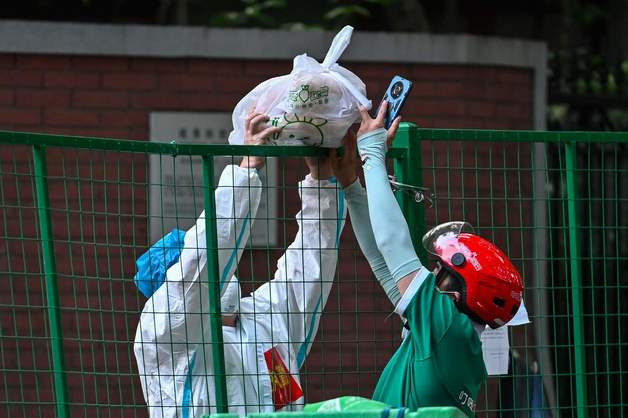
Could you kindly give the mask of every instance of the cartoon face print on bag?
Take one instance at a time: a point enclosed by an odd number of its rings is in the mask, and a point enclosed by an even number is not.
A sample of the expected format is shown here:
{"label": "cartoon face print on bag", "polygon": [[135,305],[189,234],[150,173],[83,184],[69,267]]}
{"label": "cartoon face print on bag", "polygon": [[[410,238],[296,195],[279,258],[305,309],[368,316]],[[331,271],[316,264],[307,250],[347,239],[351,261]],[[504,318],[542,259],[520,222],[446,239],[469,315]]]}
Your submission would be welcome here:
{"label": "cartoon face print on bag", "polygon": [[272,126],[277,126],[283,129],[271,138],[270,143],[277,145],[304,145],[320,146],[323,144],[325,137],[322,127],[327,124],[327,120],[322,118],[312,117],[295,113],[285,113],[280,117],[276,117],[271,120]]}

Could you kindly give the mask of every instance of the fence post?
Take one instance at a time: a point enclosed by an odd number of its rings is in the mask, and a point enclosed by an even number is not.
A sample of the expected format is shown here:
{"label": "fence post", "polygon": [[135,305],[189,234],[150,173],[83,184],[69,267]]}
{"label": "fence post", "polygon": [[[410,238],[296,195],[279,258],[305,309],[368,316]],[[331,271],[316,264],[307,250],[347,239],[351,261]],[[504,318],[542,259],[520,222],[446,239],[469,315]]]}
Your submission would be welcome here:
{"label": "fence post", "polygon": [[[421,142],[418,133],[417,125],[410,123],[402,123],[398,131],[393,144],[395,148],[402,148],[406,150],[405,156],[395,159],[394,168],[394,173],[396,178],[399,182],[415,186],[422,186]],[[397,191],[396,196],[400,206],[406,218],[410,231],[415,250],[425,266],[427,261],[425,251],[422,245],[421,240],[425,232],[425,218],[424,205],[416,203],[412,197],[407,194]]]}
{"label": "fence post", "polygon": [[63,341],[58,294],[52,230],[50,217],[45,146],[36,144],[33,148],[36,202],[41,241],[41,245],[46,291],[46,297],[52,352],[55,398],[57,417],[62,418],[69,417],[68,395],[65,372]]}
{"label": "fence post", "polygon": [[217,408],[217,413],[227,413],[228,409],[226,385],[222,324],[222,317],[220,299],[220,288],[218,254],[215,193],[214,178],[214,161],[212,155],[206,155],[202,158],[205,217],[208,279],[209,285],[210,319],[212,346],[212,360],[214,372],[214,377]]}
{"label": "fence post", "polygon": [[576,142],[570,142],[565,145],[566,178],[567,188],[568,220],[569,251],[571,280],[571,291],[573,311],[572,316],[573,320],[576,390],[577,418],[587,418],[587,403],[586,370],[584,346],[584,333],[582,291],[582,279],[580,241],[579,229],[581,225],[578,207],[578,191],[576,167],[577,163]]}

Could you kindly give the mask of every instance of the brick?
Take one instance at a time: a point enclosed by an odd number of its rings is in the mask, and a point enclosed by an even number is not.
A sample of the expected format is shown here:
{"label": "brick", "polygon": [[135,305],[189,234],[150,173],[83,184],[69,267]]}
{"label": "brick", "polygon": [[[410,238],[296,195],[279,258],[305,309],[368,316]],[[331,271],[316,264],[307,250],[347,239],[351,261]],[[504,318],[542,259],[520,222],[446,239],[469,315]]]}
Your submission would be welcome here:
{"label": "brick", "polygon": [[0,86],[18,87],[27,86],[33,87],[37,86],[41,86],[43,77],[42,72],[33,70],[0,70]]}
{"label": "brick", "polygon": [[45,132],[50,134],[65,135],[73,135],[73,131],[71,127],[51,126],[47,125],[39,132],[45,131]]}
{"label": "brick", "polygon": [[467,101],[465,104],[466,110],[466,114],[473,117],[491,117],[495,116],[495,111],[496,107],[495,103],[486,101]]}
{"label": "brick", "polygon": [[466,81],[464,84],[463,91],[460,97],[467,99],[481,99],[485,98],[486,94],[486,82],[476,81]]}
{"label": "brick", "polygon": [[255,78],[247,77],[241,77],[221,76],[215,78],[215,91],[219,93],[237,93],[243,95],[248,92],[264,80],[256,77]]}
{"label": "brick", "polygon": [[487,129],[488,125],[487,119],[481,118],[466,118],[462,121],[462,125],[459,125],[458,128],[471,129]]}
{"label": "brick", "polygon": [[426,65],[424,66],[409,66],[410,72],[409,70],[410,79],[417,80],[464,80],[469,78],[470,71],[470,67],[460,66],[436,65]]}
{"label": "brick", "polygon": [[467,79],[469,80],[480,81],[495,82],[498,72],[504,68],[481,66],[475,65],[477,66],[467,66]]}
{"label": "brick", "polygon": [[185,74],[159,75],[159,86],[160,90],[194,91],[212,91],[215,87],[214,77],[207,75],[195,75],[187,73]]}
{"label": "brick", "polygon": [[[104,138],[129,139],[129,129],[123,128],[94,127],[77,127],[75,128],[71,128],[71,134],[81,136],[100,137]],[[104,233],[99,235],[100,237],[104,237]]]}
{"label": "brick", "polygon": [[[238,75],[248,73],[247,61],[247,63],[239,60],[223,60],[190,58],[187,63],[189,71],[193,73],[220,74]],[[266,74],[268,68],[263,64],[258,65],[258,69],[262,74]],[[253,71],[251,74],[259,74],[261,73]],[[286,73],[278,73],[282,75]]]}
{"label": "brick", "polygon": [[143,73],[129,73],[119,73],[103,74],[103,87],[107,89],[141,90],[145,90],[154,88],[156,84],[156,79],[155,75]]}
{"label": "brick", "polygon": [[13,104],[14,98],[14,94],[13,90],[9,89],[0,89],[0,105],[8,105]]}
{"label": "brick", "polygon": [[148,126],[148,113],[144,111],[123,110],[125,111],[111,110],[113,111],[104,111],[100,112],[101,124],[106,127],[127,127]]}
{"label": "brick", "polygon": [[177,109],[181,108],[180,102],[181,100],[180,94],[173,93],[151,92],[144,93],[138,93],[132,96],[131,101],[132,107],[139,108],[145,108],[157,110],[158,109]]}
{"label": "brick", "polygon": [[[430,81],[425,81],[421,80],[413,83],[412,91],[411,95],[418,97],[430,96],[434,96],[438,95],[437,90],[437,83]],[[370,89],[372,83],[369,83],[368,88]],[[382,89],[382,92],[386,87],[385,85]]]}
{"label": "brick", "polygon": [[244,62],[244,74],[248,75],[263,76],[266,78],[275,77],[280,75],[289,74],[292,69],[292,60],[273,60],[271,61],[248,61]]}
{"label": "brick", "polygon": [[186,61],[180,58],[174,59],[143,58],[142,58],[131,58],[130,63],[130,69],[134,71],[162,72],[168,73],[171,72],[184,72],[186,69]]}
{"label": "brick", "polygon": [[484,128],[489,129],[528,129],[532,128],[531,122],[521,121],[505,118],[501,118],[497,117],[486,121]]}
{"label": "brick", "polygon": [[525,104],[529,106],[532,106],[533,97],[532,84],[531,84],[525,88],[518,88],[516,91],[517,95],[516,93],[515,101],[521,103]]}
{"label": "brick", "polygon": [[114,57],[76,56],[72,58],[71,64],[73,68],[78,70],[97,71],[103,72],[108,71],[126,71],[129,67],[128,63],[129,59],[122,57]]}
{"label": "brick", "polygon": [[234,107],[240,99],[242,95],[229,94],[231,95],[221,94],[193,93],[185,93],[180,95],[179,101],[181,108],[189,110],[221,111],[232,112]]}
{"label": "brick", "polygon": [[41,113],[39,109],[22,109],[10,107],[11,108],[0,108],[0,124],[5,125],[33,125],[41,123]]}
{"label": "brick", "polygon": [[375,64],[353,63],[342,63],[346,68],[353,72],[359,77],[363,79],[372,77],[384,81],[388,83],[393,76],[397,74],[408,74],[411,66],[406,64],[388,63],[384,65],[379,63]]}
{"label": "brick", "polygon": [[533,121],[531,117],[526,117],[528,118],[522,118],[515,120],[511,120],[508,124],[509,126],[505,129],[524,130],[529,129],[533,129]]}
{"label": "brick", "polygon": [[55,87],[78,88],[96,88],[99,84],[99,75],[94,73],[67,71],[62,72],[47,72],[44,76],[44,83],[46,87]]}
{"label": "brick", "polygon": [[127,108],[129,101],[128,94],[125,92],[97,91],[81,91],[74,93],[73,102],[73,107],[82,108]]}
{"label": "brick", "polygon": [[466,84],[462,82],[450,81],[440,81],[434,83],[435,94],[439,97],[454,97],[459,98],[465,94],[465,90]]}
{"label": "brick", "polygon": [[60,106],[65,107],[69,106],[70,100],[70,93],[66,90],[51,90],[29,89],[18,89],[16,93],[16,102],[18,106]]}
{"label": "brick", "polygon": [[497,81],[506,83],[519,84],[531,84],[532,76],[531,70],[516,69],[512,69],[502,68],[497,71]]}
{"label": "brick", "polygon": [[515,91],[512,85],[504,83],[490,83],[486,85],[485,98],[490,100],[499,101],[509,101],[516,97]]}
{"label": "brick", "polygon": [[463,100],[409,100],[408,103],[415,107],[417,113],[421,115],[453,116],[461,116],[465,114],[465,106]]}
{"label": "brick", "polygon": [[17,55],[17,60],[16,62],[17,68],[26,69],[38,69],[47,70],[56,69],[54,70],[66,69],[70,67],[70,58],[66,56],[48,55]]}
{"label": "brick", "polygon": [[[129,138],[129,139],[138,140],[148,140],[149,136],[148,129],[147,127],[135,127],[130,129]],[[136,198],[137,200],[137,195]]]}
{"label": "brick", "polygon": [[44,123],[55,126],[67,126],[71,127],[90,126],[99,126],[99,119],[97,111],[89,111],[70,109],[46,109],[44,116]]}
{"label": "brick", "polygon": [[382,97],[388,84],[388,81],[381,81],[385,78],[380,78],[375,81],[369,80],[364,80],[366,87],[367,96],[373,100],[373,103],[376,107]]}
{"label": "brick", "polygon": [[463,128],[468,127],[469,122],[467,118],[446,117],[430,116],[426,116],[416,120],[412,120],[417,124],[422,127],[437,128]]}
{"label": "brick", "polygon": [[13,68],[15,65],[15,54],[0,54],[0,68]]}
{"label": "brick", "polygon": [[529,118],[529,112],[526,107],[518,104],[503,103],[497,106],[496,115],[499,118],[505,118],[518,120],[527,119]]}

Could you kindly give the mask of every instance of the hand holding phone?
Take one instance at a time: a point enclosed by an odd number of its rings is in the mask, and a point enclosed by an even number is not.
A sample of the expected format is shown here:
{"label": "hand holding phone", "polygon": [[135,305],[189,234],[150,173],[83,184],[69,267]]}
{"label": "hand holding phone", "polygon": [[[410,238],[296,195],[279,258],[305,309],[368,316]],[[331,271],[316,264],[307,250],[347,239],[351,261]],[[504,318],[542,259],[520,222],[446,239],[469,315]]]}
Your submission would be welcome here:
{"label": "hand holding phone", "polygon": [[[388,107],[385,118],[385,128],[388,129],[397,116],[398,117],[412,87],[412,82],[396,74],[391,81],[382,99],[382,103],[385,99],[388,103]],[[375,113],[377,116],[381,102]]]}

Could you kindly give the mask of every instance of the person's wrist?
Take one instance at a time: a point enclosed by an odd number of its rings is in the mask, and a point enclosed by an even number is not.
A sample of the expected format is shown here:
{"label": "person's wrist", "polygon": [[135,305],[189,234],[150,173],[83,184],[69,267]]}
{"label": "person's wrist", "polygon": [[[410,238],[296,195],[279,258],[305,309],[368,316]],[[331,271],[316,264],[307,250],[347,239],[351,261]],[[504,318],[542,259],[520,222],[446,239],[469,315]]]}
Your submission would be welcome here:
{"label": "person's wrist", "polygon": [[311,170],[310,173],[311,178],[315,180],[325,180],[330,178],[333,176],[333,172],[330,170]]}
{"label": "person's wrist", "polygon": [[373,136],[378,136],[383,137],[385,138],[387,130],[383,127],[376,127],[357,134],[358,147],[360,144],[365,138],[369,138]]}
{"label": "person's wrist", "polygon": [[253,169],[262,169],[265,163],[264,159],[259,157],[244,156],[240,164],[241,169],[242,168]]}
{"label": "person's wrist", "polygon": [[345,192],[345,196],[350,200],[358,194],[364,190],[359,179],[360,178],[356,176],[356,177],[351,183],[346,185],[342,187],[343,192]]}
{"label": "person's wrist", "polygon": [[358,178],[357,174],[354,174],[350,176],[336,176],[337,179],[343,189],[348,187],[354,183],[357,179]]}

